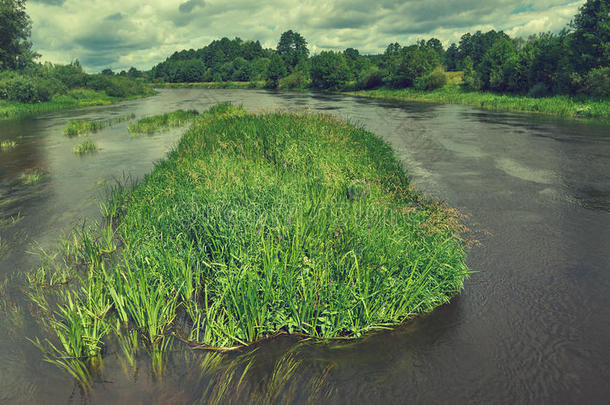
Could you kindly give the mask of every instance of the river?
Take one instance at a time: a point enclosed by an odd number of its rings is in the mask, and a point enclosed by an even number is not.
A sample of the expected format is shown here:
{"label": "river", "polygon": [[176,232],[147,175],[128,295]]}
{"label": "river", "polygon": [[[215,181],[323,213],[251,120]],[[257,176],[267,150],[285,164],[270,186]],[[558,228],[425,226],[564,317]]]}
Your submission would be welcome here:
{"label": "river", "polygon": [[[530,115],[487,111],[467,106],[417,103],[398,103],[336,95],[239,90],[167,89],[154,97],[108,106],[57,112],[0,123],[0,141],[15,140],[17,147],[0,152],[0,279],[11,288],[18,273],[30,271],[40,260],[37,249],[52,251],[71,230],[99,217],[98,202],[108,184],[125,177],[140,178],[177,143],[182,129],[131,139],[123,123],[90,135],[100,152],[80,157],[71,153],[76,140],[62,135],[67,122],[74,119],[105,119],[132,113],[141,116],[192,108],[202,111],[217,102],[230,101],[252,111],[293,109],[334,114],[371,130],[390,143],[418,189],[463,211],[478,243],[469,252],[468,263],[473,271],[462,294],[449,304],[396,330],[373,333],[360,340],[347,343],[304,343],[294,350],[301,362],[277,397],[277,403],[305,403],[311,390],[305,382],[324,373],[325,402],[338,404],[469,403],[607,403],[610,392],[610,123],[584,122]],[[270,389],[267,381],[281,356],[296,345],[296,338],[283,337],[259,345],[254,354],[226,355],[213,371],[205,367],[207,353],[192,354],[177,344],[167,356],[166,371],[162,378],[151,373],[144,354],[139,354],[135,372],[123,372],[119,353],[110,345],[106,353],[103,377],[96,380],[89,395],[81,392],[69,376],[43,360],[42,354],[25,338],[36,335],[35,324],[5,311],[0,317],[0,403],[15,404],[126,404],[205,403],[215,377],[235,364],[240,356],[253,356],[255,362],[239,392],[231,393],[225,402],[239,402]],[[43,173],[40,181],[28,186],[18,179],[25,172]],[[13,293],[14,305],[25,305],[26,300]]]}

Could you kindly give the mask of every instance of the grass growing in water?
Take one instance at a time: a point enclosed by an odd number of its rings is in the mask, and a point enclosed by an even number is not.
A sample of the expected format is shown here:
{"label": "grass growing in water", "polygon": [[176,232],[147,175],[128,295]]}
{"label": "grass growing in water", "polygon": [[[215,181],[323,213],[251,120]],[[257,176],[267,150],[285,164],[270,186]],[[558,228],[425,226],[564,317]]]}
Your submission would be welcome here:
{"label": "grass growing in water", "polygon": [[463,104],[494,110],[541,113],[565,117],[586,118],[610,118],[610,100],[580,99],[567,96],[559,96],[536,98],[487,92],[466,91],[458,83],[450,83],[439,89],[431,91],[416,90],[412,88],[400,89],[382,89],[348,92],[348,94],[364,97],[406,101],[420,101]]}
{"label": "grass growing in water", "polygon": [[135,118],[135,114],[132,114],[120,116],[112,119],[106,120],[89,121],[81,120],[76,120],[70,121],[64,131],[65,136],[71,136],[69,137],[83,135],[95,132],[107,127],[126,121],[131,120]]}
{"label": "grass growing in water", "polygon": [[21,183],[25,184],[26,185],[31,185],[39,182],[43,177],[45,173],[42,169],[37,168],[35,169],[29,169],[25,171],[25,172],[21,174],[20,179]]}
{"label": "grass growing in water", "polygon": [[150,134],[162,130],[166,130],[170,128],[182,126],[192,122],[194,118],[198,115],[198,111],[192,110],[187,111],[179,110],[174,112],[143,118],[128,126],[128,130],[131,136],[138,136],[142,134]]}
{"label": "grass growing in water", "polygon": [[7,151],[12,149],[16,147],[17,145],[18,144],[14,141],[10,140],[8,141],[4,141],[0,142],[0,151]]}
{"label": "grass growing in water", "polygon": [[78,155],[81,155],[94,152],[97,151],[97,147],[93,142],[89,140],[87,140],[75,145],[73,148],[73,152]]}
{"label": "grass growing in water", "polygon": [[[323,338],[356,338],[373,329],[390,327],[445,303],[462,289],[466,273],[464,242],[458,235],[460,225],[453,213],[441,205],[426,202],[410,188],[405,174],[388,145],[367,131],[323,115],[271,114],[248,114],[242,109],[222,103],[199,117],[177,147],[140,185],[131,189],[116,189],[102,210],[109,220],[95,231],[82,232],[66,245],[61,263],[43,267],[30,285],[48,284],[48,280],[70,279],[67,292],[58,293],[59,309],[47,304],[51,301],[32,293],[46,317],[50,336],[48,345],[38,341],[52,360],[61,362],[64,358],[96,359],[102,351],[104,337],[114,331],[134,330],[152,355],[166,344],[170,332],[203,348],[226,350],[262,339],[281,331]],[[83,374],[80,367],[61,365],[76,376]]]}

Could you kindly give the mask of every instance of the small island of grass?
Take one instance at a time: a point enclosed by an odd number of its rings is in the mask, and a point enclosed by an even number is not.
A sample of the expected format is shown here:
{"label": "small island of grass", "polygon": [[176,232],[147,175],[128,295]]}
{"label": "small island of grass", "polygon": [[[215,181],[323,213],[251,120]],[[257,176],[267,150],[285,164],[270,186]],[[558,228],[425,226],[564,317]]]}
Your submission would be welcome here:
{"label": "small island of grass", "polygon": [[[161,350],[170,334],[205,348],[222,350],[255,342],[281,331],[321,338],[356,338],[375,329],[392,327],[446,303],[462,290],[468,271],[465,261],[465,247],[455,213],[441,204],[427,202],[410,187],[407,177],[388,144],[370,132],[325,115],[282,113],[253,114],[223,103],[198,116],[175,150],[136,187],[113,190],[113,196],[103,207],[108,220],[105,226],[81,234],[65,247],[64,266],[46,266],[30,277],[31,294],[42,311],[49,341],[36,341],[50,359],[83,380],[88,372],[83,359],[98,363],[106,340],[113,332],[126,337],[130,330],[152,353]],[[59,300],[59,307],[47,304]]]}

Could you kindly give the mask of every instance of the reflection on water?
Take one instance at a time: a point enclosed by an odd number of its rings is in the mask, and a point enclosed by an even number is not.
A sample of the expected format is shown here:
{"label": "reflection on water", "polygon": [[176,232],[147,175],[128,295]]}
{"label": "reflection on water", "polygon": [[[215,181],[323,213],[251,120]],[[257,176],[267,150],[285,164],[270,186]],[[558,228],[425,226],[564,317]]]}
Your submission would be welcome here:
{"label": "reflection on water", "polygon": [[[0,272],[2,303],[0,307],[0,403],[212,403],[222,397],[221,403],[407,403],[601,403],[609,396],[610,352],[606,347],[610,337],[610,271],[610,125],[479,110],[465,106],[416,103],[404,104],[331,95],[261,91],[183,89],[161,91],[160,96],[111,106],[59,112],[18,120],[0,122],[0,141],[15,140],[16,148],[0,152]],[[57,247],[57,240],[86,219],[97,219],[97,201],[107,185],[125,174],[140,178],[171,149],[181,134],[179,130],[133,139],[127,135],[126,122],[88,136],[101,148],[97,154],[81,157],[72,154],[72,145],[80,140],[63,137],[64,126],[72,119],[107,119],[134,112],[138,117],[181,109],[204,109],[226,100],[255,111],[280,108],[333,113],[368,128],[387,139],[407,168],[416,187],[465,211],[476,229],[485,231],[481,246],[472,249],[468,263],[476,272],[467,283],[465,292],[450,304],[399,329],[372,334],[356,342],[313,342],[284,336],[241,353],[221,354],[192,351],[174,340],[160,358],[132,345],[134,337],[107,343],[103,370],[93,377],[91,393],[87,398],[71,377],[43,361],[40,351],[23,337],[38,334],[18,288],[19,273],[30,270],[41,259],[27,252]],[[21,175],[37,171],[43,174],[39,180],[27,185]]]}

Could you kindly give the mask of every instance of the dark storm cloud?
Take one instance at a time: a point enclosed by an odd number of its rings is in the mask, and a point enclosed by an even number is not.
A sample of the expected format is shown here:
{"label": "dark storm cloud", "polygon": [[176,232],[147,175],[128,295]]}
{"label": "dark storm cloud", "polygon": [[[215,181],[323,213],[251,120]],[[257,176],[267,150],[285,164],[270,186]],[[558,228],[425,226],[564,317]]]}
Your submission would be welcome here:
{"label": "dark storm cloud", "polygon": [[67,0],[30,0],[30,2],[34,3],[38,3],[50,5],[57,6],[63,5]]}

